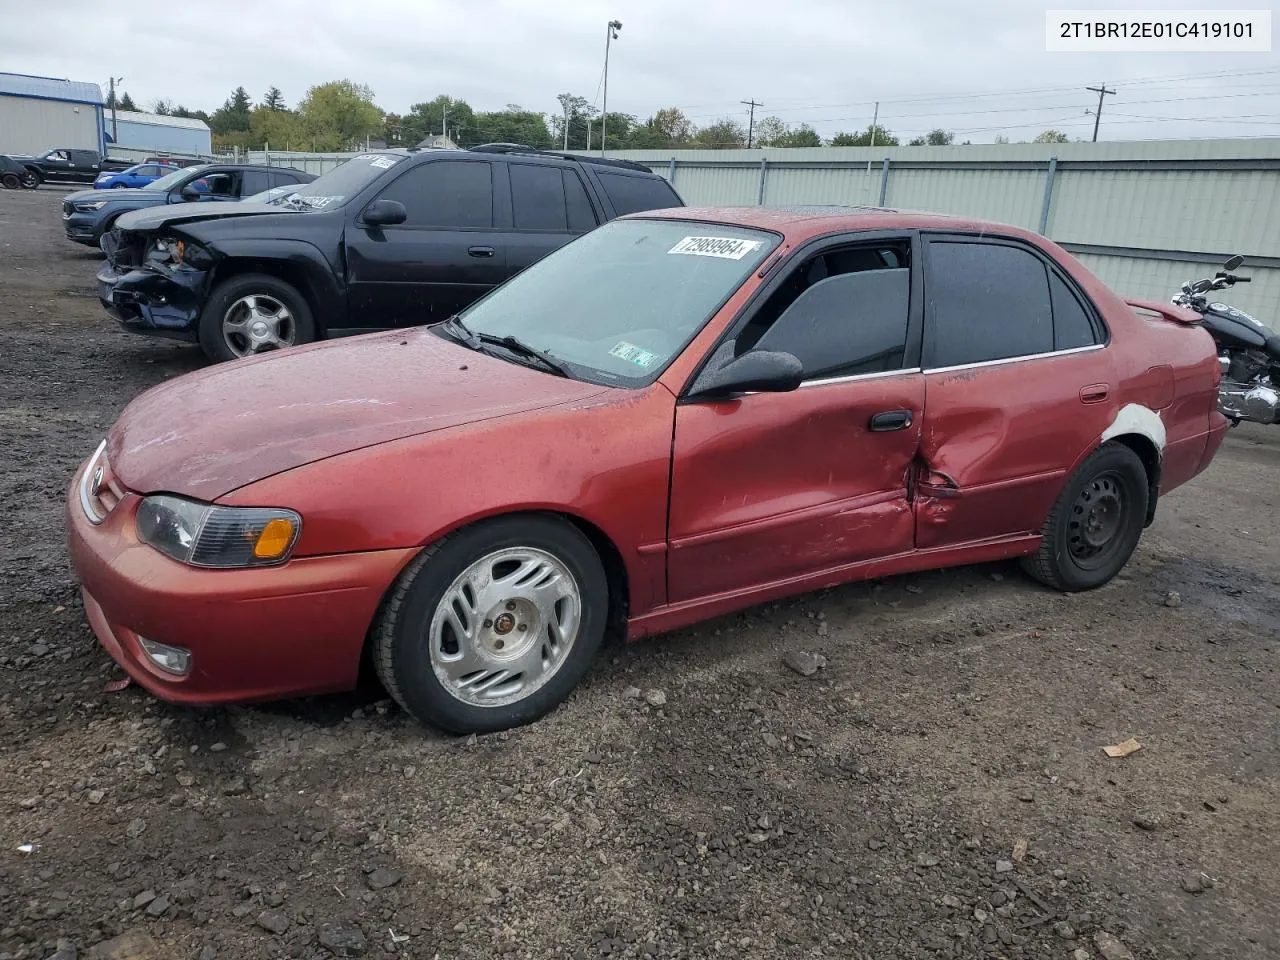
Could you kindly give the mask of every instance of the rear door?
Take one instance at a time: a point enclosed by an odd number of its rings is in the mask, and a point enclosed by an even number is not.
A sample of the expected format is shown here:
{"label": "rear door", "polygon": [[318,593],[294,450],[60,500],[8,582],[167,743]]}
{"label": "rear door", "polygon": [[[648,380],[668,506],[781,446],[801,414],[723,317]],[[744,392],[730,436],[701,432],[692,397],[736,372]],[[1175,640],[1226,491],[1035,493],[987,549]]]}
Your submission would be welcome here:
{"label": "rear door", "polygon": [[403,224],[384,226],[366,225],[357,211],[345,231],[350,315],[353,326],[372,328],[425,324],[447,319],[506,278],[507,251],[495,229],[494,164],[486,159],[440,159],[413,165],[384,188],[376,198],[398,201],[405,206],[408,217]]}
{"label": "rear door", "polygon": [[987,236],[933,235],[925,243],[925,332],[923,362],[926,391],[925,420],[916,500],[917,546],[924,549],[1039,531],[1072,466],[1082,454],[1098,444],[1115,408],[1110,401],[1114,386],[1100,319],[1082,292],[1038,250],[1019,241]]}
{"label": "rear door", "polygon": [[596,227],[600,221],[581,177],[575,166],[510,162],[498,165],[498,170],[506,169],[510,193],[511,231],[504,239],[507,252],[506,276],[514,275],[578,236]]}
{"label": "rear door", "polygon": [[707,371],[751,350],[779,350],[797,355],[805,367],[802,387],[789,393],[755,393],[724,400],[680,402],[676,411],[669,526],[669,600],[674,603],[782,582],[913,549],[914,525],[908,480],[920,441],[925,388],[918,364],[921,299],[909,235],[884,235],[874,240],[837,240],[799,256],[756,307],[741,318],[707,364]]}

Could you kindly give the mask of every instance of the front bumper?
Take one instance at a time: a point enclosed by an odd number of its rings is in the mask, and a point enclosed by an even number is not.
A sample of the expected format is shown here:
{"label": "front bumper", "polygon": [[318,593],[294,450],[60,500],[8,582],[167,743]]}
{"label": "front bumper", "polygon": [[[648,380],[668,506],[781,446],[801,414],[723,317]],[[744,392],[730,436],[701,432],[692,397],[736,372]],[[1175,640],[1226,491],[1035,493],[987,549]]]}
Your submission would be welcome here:
{"label": "front bumper", "polygon": [[97,213],[84,213],[77,211],[63,217],[64,231],[67,239],[86,245],[97,247],[101,236],[101,216]]}
{"label": "front bumper", "polygon": [[[81,584],[87,618],[104,649],[138,684],[163,700],[194,705],[271,700],[351,689],[356,684],[362,647],[385,591],[415,551],[393,550],[294,559],[279,567],[239,570],[196,569],[174,561],[136,539],[135,516],[141,498],[128,492],[98,525],[90,522],[81,503],[79,486],[86,466],[80,466],[66,500],[70,559]],[[140,636],[191,652],[190,672],[180,677],[163,671],[142,651]]]}
{"label": "front bumper", "polygon": [[171,276],[150,270],[132,269],[118,272],[106,261],[97,273],[98,297],[107,313],[131,331],[168,337],[193,343],[198,337],[198,322],[203,302],[203,291],[206,284],[206,274],[193,270],[175,271]]}

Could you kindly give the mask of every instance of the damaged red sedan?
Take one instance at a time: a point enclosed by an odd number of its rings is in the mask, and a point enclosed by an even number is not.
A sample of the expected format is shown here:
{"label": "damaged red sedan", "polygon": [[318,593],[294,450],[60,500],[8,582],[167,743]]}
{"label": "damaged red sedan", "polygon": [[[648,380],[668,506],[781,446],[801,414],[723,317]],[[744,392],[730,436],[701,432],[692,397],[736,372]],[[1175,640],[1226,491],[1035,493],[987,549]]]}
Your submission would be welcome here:
{"label": "damaged red sedan", "polygon": [[1040,236],[1002,225],[884,210],[679,210],[619,219],[569,244],[445,323],[284,350],[184,376],[135,399],[76,475],[68,493],[70,545],[89,620],[105,648],[142,687],[167,700],[198,704],[278,698],[351,689],[366,656],[389,691],[413,717],[456,731],[492,731],[531,721],[561,702],[582,678],[608,629],[636,638],[791,594],[870,577],[1019,556],[1032,577],[1062,591],[1103,585],[1128,561],[1161,496],[1206,468],[1228,425],[1214,407],[1219,368],[1210,336],[1176,308],[1123,302],[1064,250]]}

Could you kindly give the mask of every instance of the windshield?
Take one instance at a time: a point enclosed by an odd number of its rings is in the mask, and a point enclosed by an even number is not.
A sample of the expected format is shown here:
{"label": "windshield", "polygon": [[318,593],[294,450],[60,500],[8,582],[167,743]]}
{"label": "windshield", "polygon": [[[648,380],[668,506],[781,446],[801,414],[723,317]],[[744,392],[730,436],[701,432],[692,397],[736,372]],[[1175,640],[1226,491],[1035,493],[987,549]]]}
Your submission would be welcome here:
{"label": "windshield", "polygon": [[300,187],[296,184],[274,187],[256,194],[243,198],[242,203],[275,203],[288,196],[297,192]]}
{"label": "windshield", "polygon": [[654,380],[723,303],[778,244],[778,236],[761,231],[689,221],[615,220],[571,243],[521,273],[459,315],[471,333],[496,337],[512,336],[595,380],[634,387]]}
{"label": "windshield", "polygon": [[146,189],[167,191],[174,187],[190,173],[208,168],[206,163],[176,170],[151,182]]}
{"label": "windshield", "polygon": [[388,169],[407,158],[398,154],[363,154],[354,157],[302,187],[291,198],[290,203],[314,209],[339,205],[357,193]]}

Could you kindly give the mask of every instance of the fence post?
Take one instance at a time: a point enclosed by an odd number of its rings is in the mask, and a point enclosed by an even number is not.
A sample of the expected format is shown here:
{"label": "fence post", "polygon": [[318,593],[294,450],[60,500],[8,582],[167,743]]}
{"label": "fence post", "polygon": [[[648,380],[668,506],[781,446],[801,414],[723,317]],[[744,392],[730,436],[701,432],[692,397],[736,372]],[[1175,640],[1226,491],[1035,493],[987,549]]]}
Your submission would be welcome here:
{"label": "fence post", "polygon": [[882,164],[879,197],[877,207],[884,207],[887,195],[888,183],[891,159],[886,155]]}
{"label": "fence post", "polygon": [[1057,156],[1050,156],[1046,173],[1044,191],[1039,221],[1038,233],[1045,235],[1050,212],[1057,164]]}
{"label": "fence post", "polygon": [[668,168],[668,180],[669,184],[674,185],[676,176],[677,161],[675,156],[672,156],[669,161]]}
{"label": "fence post", "polygon": [[760,164],[757,205],[763,205],[765,196],[767,168],[767,159],[762,157]]}

